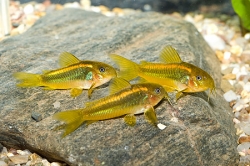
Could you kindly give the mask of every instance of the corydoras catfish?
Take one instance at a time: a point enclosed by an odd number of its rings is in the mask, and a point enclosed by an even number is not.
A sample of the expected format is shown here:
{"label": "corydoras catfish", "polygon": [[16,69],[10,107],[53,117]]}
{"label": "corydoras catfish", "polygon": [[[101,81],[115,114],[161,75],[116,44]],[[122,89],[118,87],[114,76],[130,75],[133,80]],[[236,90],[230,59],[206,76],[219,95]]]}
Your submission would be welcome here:
{"label": "corydoras catfish", "polygon": [[65,111],[54,114],[53,118],[62,121],[66,124],[62,127],[64,130],[63,137],[69,134],[78,128],[81,124],[87,124],[87,125],[100,120],[104,120],[122,116],[125,115],[124,120],[128,125],[133,126],[136,124],[136,119],[135,114],[139,114],[144,112],[145,118],[152,124],[160,128],[161,124],[158,124],[156,115],[154,110],[154,106],[158,104],[166,95],[166,93],[164,89],[161,85],[153,83],[144,83],[131,85],[123,79],[119,78],[115,78],[111,83],[110,88],[110,95],[100,99],[91,102],[85,103],[85,107],[80,109],[72,110]]}
{"label": "corydoras catfish", "polygon": [[111,66],[102,62],[83,60],[85,61],[80,60],[72,54],[67,52],[63,52],[59,58],[59,63],[62,68],[56,69],[57,70],[44,71],[43,74],[36,74],[21,72],[14,73],[13,76],[21,82],[16,86],[23,87],[34,87],[41,86],[45,89],[51,90],[58,89],[71,89],[71,97],[75,97],[81,94],[83,89],[88,89],[88,94],[89,98],[92,93],[93,89],[109,81],[113,78],[116,77],[116,73],[115,69]]}

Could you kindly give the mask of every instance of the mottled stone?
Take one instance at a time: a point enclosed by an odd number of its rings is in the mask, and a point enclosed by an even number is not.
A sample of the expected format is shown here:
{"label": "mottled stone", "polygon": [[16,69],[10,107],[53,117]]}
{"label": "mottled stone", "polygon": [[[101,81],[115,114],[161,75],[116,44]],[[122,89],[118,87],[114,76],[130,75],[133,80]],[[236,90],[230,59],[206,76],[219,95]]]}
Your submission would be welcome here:
{"label": "mottled stone", "polygon": [[226,93],[227,92],[230,90],[233,90],[234,88],[229,82],[228,80],[222,79],[221,82],[221,89],[224,90],[222,91]]}
{"label": "mottled stone", "polygon": [[3,148],[3,146],[0,142],[0,152],[2,152]]}
{"label": "mottled stone", "polygon": [[[72,165],[132,165],[190,165],[194,166],[207,165],[237,165],[239,157],[236,150],[237,142],[236,132],[232,120],[232,111],[228,104],[223,97],[223,92],[219,90],[221,75],[219,62],[215,54],[192,24],[169,16],[155,13],[141,13],[121,18],[116,17],[112,18],[76,9],[67,9],[49,14],[37,21],[33,27],[23,34],[0,41],[0,79],[1,83],[0,96],[0,141],[4,146],[18,147],[22,149],[28,149],[53,161],[62,161]],[[117,53],[136,62],[143,60],[158,62],[158,57],[161,50],[165,45],[171,45],[176,48],[183,60],[198,66],[210,73],[215,80],[217,88],[217,96],[211,96],[208,103],[208,93],[204,92],[193,94],[189,94],[179,99],[173,107],[169,105],[167,101],[162,101],[156,108],[156,112],[159,122],[167,127],[163,130],[156,128],[146,122],[143,115],[138,115],[136,127],[129,127],[119,118],[97,122],[86,127],[81,127],[68,136],[62,139],[60,136],[62,132],[53,130],[61,123],[52,119],[52,115],[59,111],[81,108],[85,102],[89,101],[86,90],[77,98],[71,98],[68,90],[47,91],[42,88],[17,88],[12,73],[20,71],[40,73],[44,70],[54,69],[58,67],[58,56],[63,51],[71,52],[81,59],[88,59],[102,61],[114,65],[108,57],[108,53]],[[93,92],[92,100],[108,95],[108,83]],[[30,116],[34,111],[41,114],[43,119],[37,123]],[[60,102],[60,107],[55,108],[54,102]],[[171,116],[174,112],[176,117]]]}
{"label": "mottled stone", "polygon": [[8,166],[8,164],[3,161],[0,160],[0,165],[3,166]]}
{"label": "mottled stone", "polygon": [[36,112],[32,112],[31,115],[31,116],[34,120],[38,122],[42,120],[42,115],[41,114]]}
{"label": "mottled stone", "polygon": [[29,155],[13,155],[15,156],[10,156],[9,159],[15,164],[22,164],[27,162],[28,160]]}

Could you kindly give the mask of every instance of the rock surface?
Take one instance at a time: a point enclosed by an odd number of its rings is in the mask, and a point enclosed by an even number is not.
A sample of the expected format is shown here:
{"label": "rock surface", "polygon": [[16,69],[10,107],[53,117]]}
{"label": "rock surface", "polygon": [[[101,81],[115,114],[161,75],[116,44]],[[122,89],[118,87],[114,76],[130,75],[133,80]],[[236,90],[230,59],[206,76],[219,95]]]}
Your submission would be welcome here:
{"label": "rock surface", "polygon": [[[1,83],[0,98],[0,143],[8,147],[27,148],[54,161],[63,161],[71,165],[179,165],[237,165],[239,157],[236,150],[237,143],[234,126],[232,120],[232,111],[223,97],[221,91],[217,89],[217,95],[210,98],[210,102],[207,102],[207,93],[190,94],[183,97],[172,107],[165,100],[155,108],[159,122],[167,126],[163,131],[153,127],[145,121],[143,115],[137,116],[137,125],[133,128],[126,125],[121,118],[97,122],[87,127],[81,127],[65,138],[60,138],[61,132],[52,130],[60,123],[51,119],[52,115],[57,112],[69,109],[75,109],[83,107],[84,102],[89,101],[86,91],[76,99],[70,98],[70,91],[46,91],[41,88],[22,89],[15,86],[15,80],[11,77],[12,73],[20,71],[40,73],[44,70],[54,69],[58,67],[58,56],[63,51],[71,52],[81,59],[89,59],[102,61],[114,65],[108,57],[108,53],[117,53],[136,62],[142,60],[157,61],[161,49],[166,45],[171,45],[176,48],[183,60],[199,66],[209,72],[215,80],[218,88],[221,80],[219,63],[214,53],[193,25],[169,16],[155,13],[142,13],[122,18],[110,18],[98,14],[75,9],[66,9],[48,15],[37,21],[35,25],[24,34],[6,39],[0,43],[0,79]],[[107,84],[93,92],[92,100],[99,98],[108,94]],[[33,111],[42,115],[42,121],[36,122],[31,116]]]}

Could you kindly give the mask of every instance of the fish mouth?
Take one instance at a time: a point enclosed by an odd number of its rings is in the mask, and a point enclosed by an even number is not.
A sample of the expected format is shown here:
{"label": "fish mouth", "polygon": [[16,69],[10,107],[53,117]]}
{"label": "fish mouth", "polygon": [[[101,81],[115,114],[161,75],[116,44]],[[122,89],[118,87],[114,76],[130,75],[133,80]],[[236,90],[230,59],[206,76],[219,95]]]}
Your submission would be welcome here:
{"label": "fish mouth", "polygon": [[103,79],[103,76],[101,74],[97,74],[98,79],[101,80]]}
{"label": "fish mouth", "polygon": [[102,77],[98,80],[101,81],[103,84],[109,82],[110,80],[114,78],[115,77],[110,77],[112,76],[108,77]]}

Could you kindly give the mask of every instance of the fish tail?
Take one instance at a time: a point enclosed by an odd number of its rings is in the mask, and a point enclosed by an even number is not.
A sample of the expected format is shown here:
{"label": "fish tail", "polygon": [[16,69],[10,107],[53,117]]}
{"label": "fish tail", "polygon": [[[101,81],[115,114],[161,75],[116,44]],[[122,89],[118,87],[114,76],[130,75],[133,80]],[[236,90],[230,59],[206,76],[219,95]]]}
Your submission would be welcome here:
{"label": "fish tail", "polygon": [[54,119],[65,122],[65,125],[63,126],[64,132],[62,136],[63,137],[67,136],[69,134],[77,129],[85,120],[84,121],[82,114],[81,116],[82,109],[77,109],[79,110],[71,110],[60,112],[57,113],[53,115],[53,119]]}
{"label": "fish tail", "polygon": [[42,86],[41,83],[41,75],[37,74],[28,73],[22,72],[16,72],[18,73],[14,73],[13,76],[14,77],[18,80],[21,81],[18,85],[17,83],[17,86],[22,87],[31,87]]}
{"label": "fish tail", "polygon": [[110,54],[112,55],[109,55],[112,60],[119,65],[120,69],[120,73],[119,71],[118,76],[123,78],[128,81],[133,79],[137,77],[140,70],[139,65],[134,62],[131,61],[121,56],[114,54]]}

